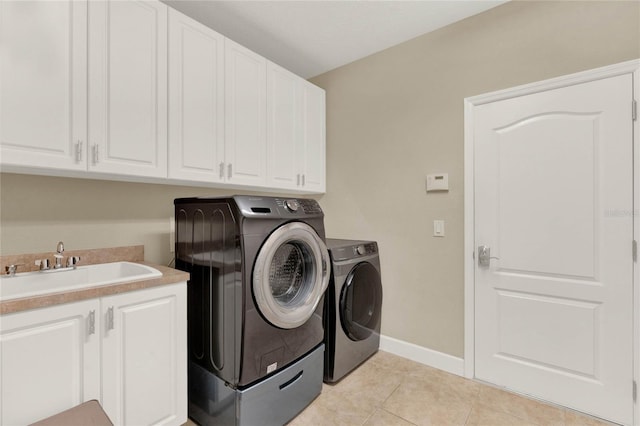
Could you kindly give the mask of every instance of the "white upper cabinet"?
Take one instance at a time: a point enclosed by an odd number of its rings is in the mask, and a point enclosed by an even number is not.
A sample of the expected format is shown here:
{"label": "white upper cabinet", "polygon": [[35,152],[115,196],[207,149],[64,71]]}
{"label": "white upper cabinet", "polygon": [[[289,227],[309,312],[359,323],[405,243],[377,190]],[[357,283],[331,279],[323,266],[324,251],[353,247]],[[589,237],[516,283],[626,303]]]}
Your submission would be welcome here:
{"label": "white upper cabinet", "polygon": [[214,31],[177,11],[169,9],[169,178],[207,182],[219,182],[224,181],[224,86],[224,37]]}
{"label": "white upper cabinet", "polygon": [[267,169],[269,186],[284,188],[298,188],[301,183],[301,173],[299,161],[302,149],[301,127],[302,110],[300,77],[269,61],[267,68]]}
{"label": "white upper cabinet", "polygon": [[281,67],[269,62],[267,70],[267,118],[268,186],[276,188],[291,189],[312,192],[324,192],[325,188],[325,91]]}
{"label": "white upper cabinet", "polygon": [[0,171],[82,177],[204,185],[314,193],[325,192],[325,95],[323,90],[156,0],[116,0],[0,1]]}
{"label": "white upper cabinet", "polygon": [[266,59],[259,55],[228,39],[225,39],[225,180],[230,183],[263,186],[266,182]]}
{"label": "white upper cabinet", "polygon": [[125,1],[89,1],[89,128],[90,154],[89,169],[94,171],[142,176],[167,177],[167,6],[159,2],[129,0]]}
{"label": "white upper cabinet", "polygon": [[302,120],[304,148],[301,160],[303,166],[301,170],[303,175],[301,181],[302,188],[306,191],[324,193],[326,188],[326,96],[324,90],[304,80],[302,87],[303,116]]}
{"label": "white upper cabinet", "polygon": [[0,1],[0,161],[2,166],[12,166],[58,169],[71,169],[86,170],[86,136],[87,87],[86,50],[87,4],[83,2],[36,2]]}

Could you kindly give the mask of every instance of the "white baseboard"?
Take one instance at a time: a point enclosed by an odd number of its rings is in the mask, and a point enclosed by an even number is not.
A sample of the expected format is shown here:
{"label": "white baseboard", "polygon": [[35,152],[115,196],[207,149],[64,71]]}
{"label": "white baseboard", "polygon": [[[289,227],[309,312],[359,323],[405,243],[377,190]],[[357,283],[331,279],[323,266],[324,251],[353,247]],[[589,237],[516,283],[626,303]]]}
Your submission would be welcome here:
{"label": "white baseboard", "polygon": [[433,350],[387,336],[380,335],[380,350],[388,352],[417,362],[438,369],[464,377],[464,359]]}

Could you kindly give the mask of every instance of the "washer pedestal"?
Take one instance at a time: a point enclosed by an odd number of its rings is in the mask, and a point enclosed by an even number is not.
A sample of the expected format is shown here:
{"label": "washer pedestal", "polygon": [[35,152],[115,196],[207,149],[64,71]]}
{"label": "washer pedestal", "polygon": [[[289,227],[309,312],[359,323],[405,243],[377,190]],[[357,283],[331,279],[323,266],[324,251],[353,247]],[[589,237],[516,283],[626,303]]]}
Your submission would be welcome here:
{"label": "washer pedestal", "polygon": [[299,360],[275,374],[242,389],[233,389],[218,377],[193,362],[189,363],[189,417],[201,425],[265,425],[283,425],[295,417],[321,393],[323,377],[324,344],[321,344]]}

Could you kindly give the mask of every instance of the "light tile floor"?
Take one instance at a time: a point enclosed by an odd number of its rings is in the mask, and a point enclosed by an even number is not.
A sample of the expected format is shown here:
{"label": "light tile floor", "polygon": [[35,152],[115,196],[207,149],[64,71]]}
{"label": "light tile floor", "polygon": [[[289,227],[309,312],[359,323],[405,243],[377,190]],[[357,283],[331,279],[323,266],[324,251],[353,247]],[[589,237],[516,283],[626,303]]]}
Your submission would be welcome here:
{"label": "light tile floor", "polygon": [[451,374],[384,352],[380,351],[335,385],[323,385],[322,393],[298,416],[290,422],[288,426],[358,425],[367,426],[453,425],[520,426],[538,425],[543,426],[602,426],[611,424],[569,410],[549,405]]}

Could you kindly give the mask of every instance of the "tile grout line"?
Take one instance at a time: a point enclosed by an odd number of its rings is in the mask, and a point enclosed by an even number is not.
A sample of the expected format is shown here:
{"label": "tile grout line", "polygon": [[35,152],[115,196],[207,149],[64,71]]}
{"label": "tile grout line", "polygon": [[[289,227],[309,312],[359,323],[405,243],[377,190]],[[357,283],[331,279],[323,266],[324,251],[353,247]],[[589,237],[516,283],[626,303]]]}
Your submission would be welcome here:
{"label": "tile grout line", "polygon": [[411,421],[399,415],[382,408],[382,410],[391,415],[395,417],[399,418],[413,426],[417,426],[416,423],[414,423]]}
{"label": "tile grout line", "polygon": [[480,393],[481,387],[478,387],[477,392],[472,401],[471,402],[469,411],[465,419],[464,425],[467,425],[468,423],[474,408],[476,404],[480,404]]}
{"label": "tile grout line", "polygon": [[415,425],[416,424],[400,415],[387,410],[384,407],[384,405],[389,399],[400,387],[405,381],[405,380],[410,379],[411,375],[407,372],[403,372],[403,378],[400,382],[386,398],[382,402],[380,406],[380,409],[411,424],[415,426]]}

